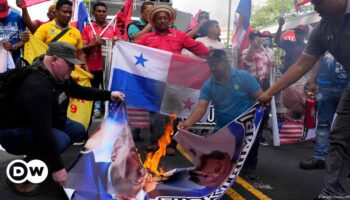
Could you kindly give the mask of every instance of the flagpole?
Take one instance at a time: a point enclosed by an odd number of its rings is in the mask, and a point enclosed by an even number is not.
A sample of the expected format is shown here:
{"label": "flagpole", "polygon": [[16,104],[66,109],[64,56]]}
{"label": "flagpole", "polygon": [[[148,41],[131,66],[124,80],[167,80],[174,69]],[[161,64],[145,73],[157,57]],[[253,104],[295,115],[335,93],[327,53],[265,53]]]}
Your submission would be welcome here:
{"label": "flagpole", "polygon": [[105,28],[103,30],[100,34],[100,37],[102,37],[102,36],[106,31],[108,28],[113,22],[114,20],[115,22],[115,20],[117,16],[118,15],[115,15]]}
{"label": "flagpole", "polygon": [[284,0],[281,0],[281,17],[284,17]]}
{"label": "flagpole", "polygon": [[229,12],[228,17],[228,23],[227,38],[227,49],[229,46],[230,31],[231,26],[230,28],[231,22],[231,14],[232,0],[229,0],[229,10],[228,14]]}
{"label": "flagpole", "polygon": [[95,37],[97,35],[95,30],[92,24],[90,16],[88,14],[88,22],[91,27],[94,34]]}

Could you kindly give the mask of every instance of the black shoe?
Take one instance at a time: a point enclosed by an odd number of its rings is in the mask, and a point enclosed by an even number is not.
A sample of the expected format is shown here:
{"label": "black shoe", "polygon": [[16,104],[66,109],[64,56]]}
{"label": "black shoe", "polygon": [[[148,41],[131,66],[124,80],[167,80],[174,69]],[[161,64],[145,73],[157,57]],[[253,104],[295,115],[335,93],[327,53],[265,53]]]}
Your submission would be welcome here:
{"label": "black shoe", "polygon": [[15,193],[22,196],[28,196],[26,197],[36,196],[40,195],[42,192],[42,188],[37,184],[35,184],[27,182],[22,183],[18,184],[12,182],[7,178],[6,177],[6,182],[9,188]]}
{"label": "black shoe", "polygon": [[247,169],[243,168],[241,172],[242,172],[242,173],[247,179],[252,180],[260,180],[260,176],[257,175],[255,171],[256,170]]}
{"label": "black shoe", "polygon": [[313,157],[313,158],[310,159],[306,161],[301,161],[299,164],[300,168],[303,169],[307,170],[318,169],[325,169],[325,164],[324,160],[318,159]]}

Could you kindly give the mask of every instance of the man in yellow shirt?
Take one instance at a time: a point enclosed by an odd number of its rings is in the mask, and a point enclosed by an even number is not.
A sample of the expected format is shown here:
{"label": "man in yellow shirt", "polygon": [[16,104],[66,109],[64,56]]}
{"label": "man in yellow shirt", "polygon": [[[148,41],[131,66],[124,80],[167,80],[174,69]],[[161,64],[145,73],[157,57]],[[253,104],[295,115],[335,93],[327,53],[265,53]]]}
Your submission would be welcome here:
{"label": "man in yellow shirt", "polygon": [[82,51],[83,43],[80,31],[74,27],[69,24],[72,16],[72,2],[68,0],[59,0],[56,5],[56,15],[55,19],[39,27],[35,33],[34,36],[48,45],[52,42],[52,41],[58,34],[66,29],[70,29],[66,33],[61,36],[57,41],[64,42],[68,43],[77,48],[78,52],[78,58],[85,63],[85,57]]}

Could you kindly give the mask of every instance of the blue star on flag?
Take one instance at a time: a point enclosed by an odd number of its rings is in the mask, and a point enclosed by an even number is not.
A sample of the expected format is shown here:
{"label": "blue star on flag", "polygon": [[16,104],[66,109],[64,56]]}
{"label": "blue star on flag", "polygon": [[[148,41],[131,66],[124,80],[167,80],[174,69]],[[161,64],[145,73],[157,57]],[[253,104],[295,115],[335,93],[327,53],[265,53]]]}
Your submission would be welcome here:
{"label": "blue star on flag", "polygon": [[136,65],[140,64],[144,67],[146,66],[143,64],[149,60],[144,58],[142,53],[141,52],[140,56],[135,56],[136,60],[135,66]]}

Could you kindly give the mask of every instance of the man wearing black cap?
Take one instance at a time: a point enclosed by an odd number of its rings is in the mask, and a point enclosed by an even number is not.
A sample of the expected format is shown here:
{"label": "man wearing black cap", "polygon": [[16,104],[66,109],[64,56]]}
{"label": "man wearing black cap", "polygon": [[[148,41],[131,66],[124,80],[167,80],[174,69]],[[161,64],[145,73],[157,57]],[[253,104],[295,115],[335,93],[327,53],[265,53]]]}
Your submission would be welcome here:
{"label": "man wearing black cap", "polygon": [[[82,137],[85,132],[83,125],[68,119],[66,115],[69,101],[68,96],[81,99],[92,100],[124,100],[124,94],[116,91],[112,92],[89,88],[80,86],[73,81],[70,75],[74,69],[74,65],[82,62],[76,58],[76,48],[66,43],[60,42],[54,42],[50,44],[46,54],[35,59],[31,67],[33,71],[27,75],[18,87],[14,88],[0,120],[0,143],[9,153],[17,155],[27,155],[26,160],[38,159],[44,161],[52,173],[53,180],[64,186],[67,178],[67,173],[64,167],[60,154],[66,150],[70,144]],[[24,195],[37,195],[40,191],[40,187],[36,184],[29,183],[15,184],[7,181],[10,187],[17,193]]]}
{"label": "man wearing black cap", "polygon": [[[261,88],[256,79],[248,72],[244,70],[240,70],[230,67],[225,51],[221,49],[214,49],[210,51],[208,59],[208,64],[212,73],[212,77],[204,83],[201,89],[198,103],[196,108],[186,120],[180,123],[178,127],[182,129],[189,129],[194,124],[200,120],[205,113],[210,102],[212,103],[215,109],[215,124],[214,133],[225,126],[253,105],[253,103],[262,92]],[[251,151],[256,157],[254,157],[255,166],[251,165],[249,170],[255,170],[257,160],[257,148],[258,143],[254,144]]]}
{"label": "man wearing black cap", "polygon": [[[299,58],[281,78],[259,97],[259,101],[263,103],[268,103],[276,93],[287,87],[299,79],[314,66],[318,59],[328,51],[333,55],[336,60],[345,68],[348,73],[350,72],[350,58],[349,54],[350,38],[350,0],[310,0],[314,7],[315,11],[319,13],[322,18],[320,22],[312,32],[309,38],[307,46],[302,54]],[[318,199],[343,199],[349,199],[349,192],[346,183],[350,177],[350,87],[349,83],[345,88],[337,108],[336,115],[329,139],[330,146],[326,160],[326,166],[327,172],[323,189],[322,189]]]}
{"label": "man wearing black cap", "polygon": [[297,26],[294,30],[295,36],[295,41],[285,40],[281,40],[281,34],[283,26],[285,22],[284,18],[280,18],[279,21],[279,26],[275,36],[275,43],[286,52],[285,59],[284,67],[282,69],[282,73],[286,72],[292,64],[294,64],[298,58],[302,55],[302,53],[305,48],[306,44],[304,40],[307,32],[307,30],[306,26],[302,25]]}

